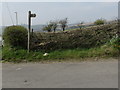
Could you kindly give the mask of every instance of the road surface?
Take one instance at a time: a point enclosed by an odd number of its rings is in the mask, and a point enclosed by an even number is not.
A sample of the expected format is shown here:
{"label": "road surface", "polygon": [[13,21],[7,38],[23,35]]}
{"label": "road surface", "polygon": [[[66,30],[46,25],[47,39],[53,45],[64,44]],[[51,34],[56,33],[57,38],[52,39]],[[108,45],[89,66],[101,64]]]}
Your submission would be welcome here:
{"label": "road surface", "polygon": [[118,88],[118,61],[114,59],[112,60],[94,61],[80,62],[58,63],[49,63],[45,64],[37,63],[24,63],[16,64],[4,63],[2,67],[3,71],[2,76],[3,74],[3,80],[2,82],[3,88]]}

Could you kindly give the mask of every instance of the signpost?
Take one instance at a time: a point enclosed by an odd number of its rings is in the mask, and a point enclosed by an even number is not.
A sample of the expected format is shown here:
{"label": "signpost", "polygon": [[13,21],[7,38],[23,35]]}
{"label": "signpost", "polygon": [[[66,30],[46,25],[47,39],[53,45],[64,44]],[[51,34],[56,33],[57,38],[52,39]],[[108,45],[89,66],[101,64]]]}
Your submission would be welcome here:
{"label": "signpost", "polygon": [[27,49],[28,47],[28,54],[30,50],[30,37],[31,25],[31,17],[36,17],[36,14],[31,14],[31,11],[29,11],[28,20],[28,44]]}

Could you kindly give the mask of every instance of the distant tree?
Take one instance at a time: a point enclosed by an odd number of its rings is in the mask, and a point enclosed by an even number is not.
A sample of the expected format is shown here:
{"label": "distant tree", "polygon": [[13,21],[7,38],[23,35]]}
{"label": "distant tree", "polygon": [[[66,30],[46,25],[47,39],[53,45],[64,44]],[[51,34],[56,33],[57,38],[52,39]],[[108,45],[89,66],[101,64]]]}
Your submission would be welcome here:
{"label": "distant tree", "polygon": [[103,19],[98,19],[93,23],[96,25],[100,25],[105,23],[105,20]]}
{"label": "distant tree", "polygon": [[66,27],[68,22],[67,18],[64,19],[59,21],[59,23],[63,31],[64,31]]}
{"label": "distant tree", "polygon": [[50,23],[52,26],[52,28],[54,31],[55,32],[58,25],[58,22],[56,21],[51,21]]}
{"label": "distant tree", "polygon": [[44,27],[43,28],[44,32],[45,31],[51,32],[52,30],[53,25],[54,24],[50,23]]}
{"label": "distant tree", "polygon": [[85,23],[82,21],[81,23],[77,25],[80,29],[81,29],[83,25],[81,25]]}

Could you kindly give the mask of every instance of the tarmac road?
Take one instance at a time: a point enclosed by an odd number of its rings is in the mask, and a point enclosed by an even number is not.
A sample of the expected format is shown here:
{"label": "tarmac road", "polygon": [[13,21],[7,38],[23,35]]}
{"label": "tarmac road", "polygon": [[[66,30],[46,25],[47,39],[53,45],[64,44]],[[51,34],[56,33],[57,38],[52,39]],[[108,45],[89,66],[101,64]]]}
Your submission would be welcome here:
{"label": "tarmac road", "polygon": [[2,65],[2,71],[3,69],[2,78],[2,84],[3,88],[118,88],[118,61],[114,59],[111,60],[95,61],[80,62],[58,63],[40,64],[42,63],[26,63],[14,64],[6,63]]}

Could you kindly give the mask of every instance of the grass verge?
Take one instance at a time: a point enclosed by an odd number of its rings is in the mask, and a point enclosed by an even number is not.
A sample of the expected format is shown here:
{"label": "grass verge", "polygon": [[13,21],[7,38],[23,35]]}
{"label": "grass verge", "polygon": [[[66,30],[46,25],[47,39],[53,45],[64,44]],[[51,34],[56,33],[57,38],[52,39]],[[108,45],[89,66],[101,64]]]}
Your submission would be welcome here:
{"label": "grass verge", "polygon": [[[31,51],[28,53],[27,54],[27,50],[22,49],[18,49],[14,48],[4,47],[2,50],[2,56],[3,60],[7,61],[8,62],[25,62],[23,61],[28,62],[35,62],[50,61],[61,61],[75,59],[83,60],[87,58],[93,58],[97,57],[99,58],[114,57],[118,57],[119,53],[119,50],[110,45],[109,46],[107,45],[103,45],[103,46],[95,48],[85,49],[78,48],[74,49],[58,50],[53,51],[49,52],[35,51]],[[48,53],[48,55],[44,56],[44,53]]]}

